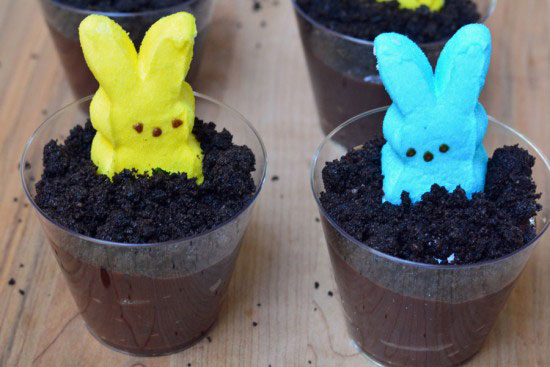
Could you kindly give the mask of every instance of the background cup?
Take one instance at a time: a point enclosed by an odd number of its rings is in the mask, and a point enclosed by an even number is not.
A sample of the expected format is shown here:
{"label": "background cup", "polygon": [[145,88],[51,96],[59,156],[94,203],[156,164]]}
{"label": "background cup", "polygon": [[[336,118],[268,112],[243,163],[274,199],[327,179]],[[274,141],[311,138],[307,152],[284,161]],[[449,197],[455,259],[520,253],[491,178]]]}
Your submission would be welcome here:
{"label": "background cup", "polygon": [[138,49],[147,30],[160,18],[181,11],[189,12],[195,16],[198,34],[195,43],[193,61],[186,80],[191,83],[197,75],[205,39],[211,19],[212,11],[216,0],[182,0],[181,4],[163,9],[132,13],[102,12],[80,9],[75,7],[62,4],[56,0],[40,0],[44,16],[74,96],[79,99],[94,93],[99,86],[86,63],[81,49],[78,34],[78,26],[85,17],[91,14],[105,15],[111,18],[126,30]]}
{"label": "background cup", "polygon": [[[391,100],[380,80],[376,66],[373,42],[352,37],[331,30],[314,20],[300,8],[296,0],[292,0],[295,11],[319,116],[321,128],[326,135],[341,123],[362,112],[391,104]],[[434,67],[440,54],[447,40],[429,43],[419,45],[426,54]],[[480,22],[484,23],[491,15],[496,5],[496,0],[473,0],[477,5],[481,17]],[[350,129],[348,133],[352,136],[361,133]],[[348,135],[339,134],[341,139],[346,139]]]}
{"label": "background cup", "polygon": [[90,96],[64,108],[46,120],[36,131],[27,144],[21,162],[21,176],[26,195],[36,210],[45,233],[87,327],[98,340],[116,349],[134,354],[151,356],[170,353],[184,349],[205,336],[218,317],[221,305],[225,296],[243,236],[250,219],[253,206],[264,182],[266,169],[266,154],[262,141],[250,123],[236,111],[208,97],[196,93],[196,116],[207,121],[216,121],[218,132],[225,128],[233,134],[235,144],[248,146],[256,157],[256,170],[252,174],[257,189],[251,202],[231,219],[197,236],[156,244],[125,244],[99,240],[78,234],[58,224],[41,211],[33,199],[36,193],[35,182],[43,174],[42,158],[44,145],[53,139],[63,141],[75,124],[83,124],[89,117],[83,112],[90,105]]}
{"label": "background cup", "polygon": [[[320,213],[337,285],[340,293],[348,331],[352,339],[365,354],[376,361],[391,366],[452,366],[462,363],[478,352],[496,320],[525,264],[548,227],[550,216],[550,166],[545,156],[526,138],[514,130],[490,117],[489,127],[484,141],[489,157],[498,146],[518,144],[537,159],[532,175],[542,196],[541,202],[543,209],[535,218],[537,237],[519,250],[502,258],[471,265],[428,265],[402,260],[377,251],[365,245],[348,235],[328,214],[321,205],[319,194],[324,191],[322,172],[326,162],[338,159],[348,151],[371,139],[382,136],[381,121],[387,108],[381,108],[358,115],[340,126],[327,136],[318,149],[313,159],[311,171],[311,185]],[[367,125],[372,127],[361,131],[369,132],[350,140],[347,130],[354,129],[356,125]],[[345,140],[349,145],[342,145],[342,136],[347,136]]]}

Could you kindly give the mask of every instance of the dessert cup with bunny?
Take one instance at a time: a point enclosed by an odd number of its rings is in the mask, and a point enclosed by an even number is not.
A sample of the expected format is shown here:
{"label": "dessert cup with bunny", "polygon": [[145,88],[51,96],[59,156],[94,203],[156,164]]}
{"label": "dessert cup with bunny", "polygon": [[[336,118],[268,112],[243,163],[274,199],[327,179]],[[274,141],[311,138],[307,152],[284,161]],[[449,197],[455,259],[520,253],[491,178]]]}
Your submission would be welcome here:
{"label": "dessert cup with bunny", "polygon": [[196,19],[198,33],[195,42],[195,56],[186,80],[194,81],[197,77],[202,53],[216,0],[152,0],[130,1],[60,0],[40,0],[41,9],[71,89],[76,99],[80,99],[94,93],[98,87],[98,83],[88,68],[79,41],[78,27],[83,19],[92,14],[108,16],[122,26],[129,33],[134,44],[139,45],[143,39],[146,31],[160,18],[179,12],[190,12]]}
{"label": "dessert cup with bunny", "polygon": [[186,348],[204,337],[217,319],[253,208],[265,178],[266,154],[262,141],[250,123],[234,109],[194,91],[184,80],[191,61],[196,30],[194,17],[187,13],[177,13],[159,20],[148,31],[138,52],[125,31],[108,17],[93,15],[88,17],[80,24],[80,38],[86,61],[101,86],[93,97],[81,99],[52,115],[36,130],[25,148],[21,173],[25,193],[36,210],[46,236],[88,329],[101,342],[118,350],[137,355],[151,356],[172,353]]}
{"label": "dessert cup with bunny", "polygon": [[[550,169],[547,159],[531,142],[514,130],[488,116],[478,100],[489,65],[491,42],[489,29],[482,25],[469,25],[462,28],[452,37],[443,50],[434,73],[421,49],[406,37],[395,33],[381,34],[374,42],[381,78],[393,102],[392,106],[366,112],[349,120],[330,133],[317,150],[312,164],[311,181],[314,196],[317,201],[350,336],[361,351],[377,362],[390,366],[453,366],[463,363],[480,350],[527,261],[547,229],[550,217]],[[375,128],[342,144],[342,139],[351,129],[371,125]]]}

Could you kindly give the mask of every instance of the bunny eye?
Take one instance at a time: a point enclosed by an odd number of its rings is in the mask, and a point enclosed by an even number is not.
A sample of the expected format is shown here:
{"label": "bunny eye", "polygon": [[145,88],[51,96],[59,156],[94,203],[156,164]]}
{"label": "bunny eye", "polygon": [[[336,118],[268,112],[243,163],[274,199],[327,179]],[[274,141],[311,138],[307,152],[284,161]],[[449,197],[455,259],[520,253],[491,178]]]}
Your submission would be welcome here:
{"label": "bunny eye", "polygon": [[181,126],[183,123],[182,121],[178,119],[174,119],[172,122],[172,124],[173,128],[177,128]]}
{"label": "bunny eye", "polygon": [[138,133],[142,133],[143,129],[143,124],[141,123],[137,123],[133,125],[133,127]]}
{"label": "bunny eye", "polygon": [[416,150],[413,148],[409,148],[406,153],[407,158],[408,157],[412,157],[416,154]]}
{"label": "bunny eye", "polygon": [[449,151],[450,147],[446,144],[442,144],[439,148],[439,150],[441,153],[445,153]]}
{"label": "bunny eye", "polygon": [[428,151],[426,152],[425,153],[423,157],[426,162],[428,162],[432,161],[434,157],[432,153]]}
{"label": "bunny eye", "polygon": [[153,131],[153,135],[154,137],[158,137],[162,134],[162,130],[159,128],[154,128]]}

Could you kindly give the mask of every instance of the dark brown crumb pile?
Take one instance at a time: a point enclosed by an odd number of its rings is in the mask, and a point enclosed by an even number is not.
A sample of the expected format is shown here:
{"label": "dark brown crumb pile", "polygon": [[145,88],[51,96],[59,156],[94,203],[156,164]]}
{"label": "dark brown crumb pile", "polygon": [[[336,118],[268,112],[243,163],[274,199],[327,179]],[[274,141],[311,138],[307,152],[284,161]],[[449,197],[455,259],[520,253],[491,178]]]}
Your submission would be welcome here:
{"label": "dark brown crumb pile", "polygon": [[387,202],[383,203],[381,159],[382,138],[365,143],[362,149],[349,152],[339,160],[327,163],[322,173],[326,191],[320,194],[321,203],[330,216],[348,233],[368,246],[393,256],[412,261],[434,264],[467,264],[501,257],[522,247],[535,236],[534,228],[530,221],[542,207],[536,201],[541,197],[531,176],[535,160],[527,151],[517,146],[507,146],[497,149],[489,161],[484,192],[473,195],[471,200],[467,199],[464,191],[459,187],[451,193],[442,187],[433,184],[431,191],[423,195],[421,201],[412,205],[408,193],[403,192],[401,205],[397,206]]}
{"label": "dark brown crumb pile", "polygon": [[214,123],[204,123],[196,118],[193,131],[199,142],[204,153],[203,170],[205,179],[202,185],[196,185],[195,179],[187,179],[186,174],[170,174],[160,171],[151,176],[137,175],[127,170],[115,175],[112,182],[104,175],[98,175],[96,167],[90,159],[90,148],[95,132],[90,122],[72,129],[69,136],[62,145],[53,140],[45,146],[43,159],[44,171],[41,179],[36,185],[37,194],[35,200],[38,206],[55,221],[79,233],[96,238],[127,243],[150,243],[167,241],[201,233],[232,217],[250,201],[256,189],[251,173],[255,168],[255,158],[249,147],[233,145],[231,134],[226,130],[217,133]]}
{"label": "dark brown crumb pile", "polygon": [[458,29],[467,24],[479,22],[480,18],[476,4],[471,0],[446,0],[442,9],[436,12],[432,12],[426,6],[422,6],[415,10],[405,9],[400,9],[398,1],[380,2],[373,0],[297,0],[298,5],[314,20],[335,31],[358,38],[371,41],[382,32],[395,32],[407,35],[416,42],[432,42],[450,38]]}
{"label": "dark brown crumb pile", "polygon": [[130,12],[135,12],[153,10],[162,9],[177,5],[189,1],[187,0],[53,0],[55,1],[81,9],[86,9],[96,11]]}
{"label": "dark brown crumb pile", "polygon": [[257,11],[261,10],[262,6],[260,2],[255,0],[254,2],[253,0],[253,11],[257,12]]}

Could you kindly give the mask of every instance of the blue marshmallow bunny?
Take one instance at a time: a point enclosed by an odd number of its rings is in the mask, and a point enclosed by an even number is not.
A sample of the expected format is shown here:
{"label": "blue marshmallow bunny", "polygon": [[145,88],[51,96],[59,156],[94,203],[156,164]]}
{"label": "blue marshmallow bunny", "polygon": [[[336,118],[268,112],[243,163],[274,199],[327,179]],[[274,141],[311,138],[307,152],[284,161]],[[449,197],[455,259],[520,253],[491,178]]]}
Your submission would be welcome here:
{"label": "blue marshmallow bunny", "polygon": [[480,24],[472,24],[463,27],[449,40],[442,52],[434,72],[427,58],[418,46],[405,36],[394,33],[385,33],[378,36],[374,42],[380,76],[393,102],[384,119],[383,132],[387,141],[382,150],[382,164],[384,200],[397,205],[401,203],[401,195],[403,191],[409,192],[412,202],[419,201],[424,193],[429,192],[433,184],[437,184],[452,192],[459,185],[470,199],[472,194],[483,190],[488,158],[482,143],[488,124],[487,114],[478,100],[489,67],[491,48],[491,36],[488,28]]}

